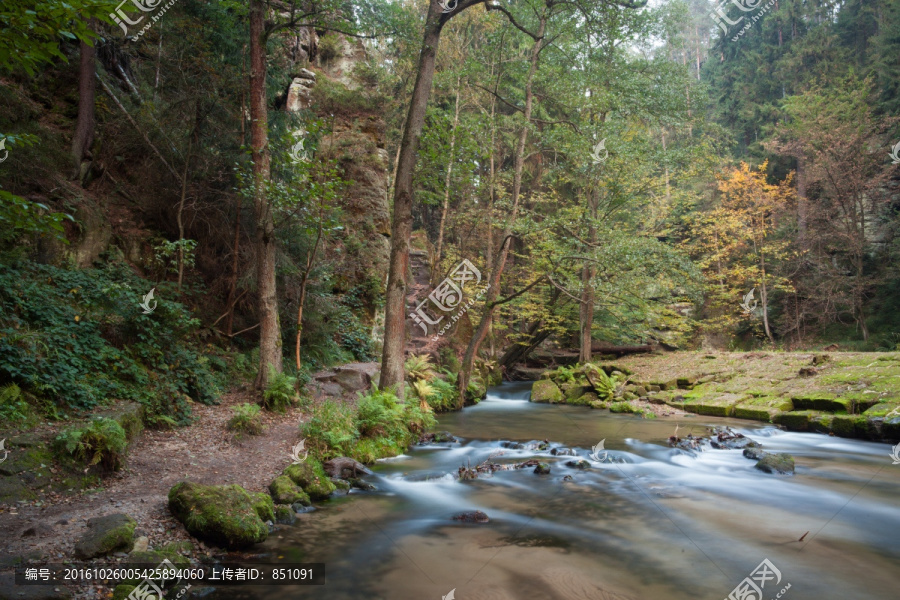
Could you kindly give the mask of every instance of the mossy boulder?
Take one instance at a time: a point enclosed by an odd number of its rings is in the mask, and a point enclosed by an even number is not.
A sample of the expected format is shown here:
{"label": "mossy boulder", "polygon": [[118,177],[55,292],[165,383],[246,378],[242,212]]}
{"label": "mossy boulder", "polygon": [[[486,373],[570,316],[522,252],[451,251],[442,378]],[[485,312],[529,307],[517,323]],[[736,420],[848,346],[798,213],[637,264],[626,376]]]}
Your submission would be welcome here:
{"label": "mossy boulder", "polygon": [[205,485],[189,482],[181,482],[172,487],[168,495],[169,508],[173,515],[184,525],[190,534],[204,541],[229,549],[239,549],[248,547],[265,540],[268,535],[268,529],[263,517],[274,516],[274,506],[270,497],[264,494],[251,494],[239,485]]}
{"label": "mossy boulder", "polygon": [[533,473],[541,475],[550,474],[551,470],[549,464],[545,463],[540,463],[535,466]]}
{"label": "mossy boulder", "polygon": [[296,522],[296,514],[291,506],[283,505],[276,505],[275,510],[275,523],[291,525]]}
{"label": "mossy boulder", "polygon": [[542,379],[534,383],[532,387],[530,402],[549,403],[553,404],[562,402],[564,398],[563,393],[555,383],[548,379]]}
{"label": "mossy boulder", "polygon": [[572,405],[589,406],[593,403],[599,401],[597,394],[591,391],[584,394],[573,400],[566,402]]}
{"label": "mossy boulder", "polygon": [[282,473],[296,484],[308,495],[311,500],[326,500],[336,489],[336,487],[325,473],[321,463],[312,459],[308,459],[302,463],[289,465]]}
{"label": "mossy boulder", "polygon": [[573,404],[580,398],[586,394],[593,393],[593,388],[576,382],[577,383],[570,383],[561,385],[563,391],[566,403]]}
{"label": "mossy boulder", "polygon": [[785,453],[767,454],[760,459],[754,467],[766,473],[785,474],[794,474],[795,468],[795,462],[791,455]]}
{"label": "mossy boulder", "polygon": [[88,519],[88,531],[76,542],[74,550],[76,558],[83,560],[104,556],[117,551],[127,552],[132,549],[134,542],[134,532],[137,522],[131,517],[125,514],[119,513]]}
{"label": "mossy boulder", "polygon": [[847,409],[846,403],[839,401],[834,393],[823,391],[818,391],[794,395],[791,399],[795,410],[839,411]]}
{"label": "mossy boulder", "polygon": [[255,493],[249,493],[253,501],[253,506],[260,519],[264,521],[274,521],[274,501],[268,494],[260,492]]}
{"label": "mossy boulder", "polygon": [[590,407],[594,409],[604,409],[608,408],[609,404],[609,403],[605,401],[601,401],[597,400],[599,401],[594,401],[590,402]]}
{"label": "mossy boulder", "polygon": [[310,498],[291,478],[286,475],[281,475],[273,480],[269,487],[269,491],[275,504],[279,504],[290,505],[299,502],[305,504],[309,504]]}

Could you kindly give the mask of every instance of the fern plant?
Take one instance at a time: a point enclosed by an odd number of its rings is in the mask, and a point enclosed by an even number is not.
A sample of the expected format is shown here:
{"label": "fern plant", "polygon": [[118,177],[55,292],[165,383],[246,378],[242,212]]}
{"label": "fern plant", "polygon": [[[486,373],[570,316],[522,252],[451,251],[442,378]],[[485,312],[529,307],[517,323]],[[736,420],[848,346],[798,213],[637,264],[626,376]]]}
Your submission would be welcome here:
{"label": "fern plant", "polygon": [[281,413],[285,412],[287,408],[294,405],[297,401],[298,397],[296,389],[297,379],[284,373],[277,373],[271,365],[269,368],[269,383],[263,393],[262,405],[268,410]]}
{"label": "fern plant", "polygon": [[408,358],[405,363],[405,368],[407,375],[407,380],[411,382],[422,381],[431,382],[436,376],[433,363],[430,356],[426,354],[420,355],[413,355]]}
{"label": "fern plant", "polygon": [[58,450],[77,459],[85,461],[91,466],[99,464],[106,470],[118,470],[123,466],[127,447],[127,438],[125,430],[114,419],[103,417],[97,417],[81,428],[71,428],[63,432],[54,440]]}
{"label": "fern plant", "polygon": [[259,405],[247,403],[244,403],[233,407],[234,414],[229,420],[226,427],[230,430],[239,433],[246,433],[250,435],[259,435],[263,433],[264,428],[259,415],[261,409]]}

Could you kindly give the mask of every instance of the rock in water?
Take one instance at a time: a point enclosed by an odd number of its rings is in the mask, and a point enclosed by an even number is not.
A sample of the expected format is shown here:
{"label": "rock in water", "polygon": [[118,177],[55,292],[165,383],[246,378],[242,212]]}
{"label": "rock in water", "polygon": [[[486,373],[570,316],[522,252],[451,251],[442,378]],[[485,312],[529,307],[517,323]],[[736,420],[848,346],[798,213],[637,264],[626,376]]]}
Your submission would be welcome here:
{"label": "rock in water", "polygon": [[372,472],[365,465],[347,457],[337,457],[324,462],[322,466],[325,472],[332,478],[347,479],[356,477],[361,474],[371,474]]}
{"label": "rock in water", "polygon": [[75,545],[75,556],[81,560],[85,560],[109,554],[116,551],[130,552],[134,544],[134,530],[137,524],[135,520],[126,514],[118,513],[90,519],[88,523],[88,530]]}
{"label": "rock in water", "polygon": [[530,401],[533,402],[539,402],[559,403],[563,401],[564,397],[562,392],[554,382],[549,380],[540,380],[535,382],[532,387]]}
{"label": "rock in water", "polygon": [[274,520],[274,504],[267,494],[251,494],[239,485],[205,485],[189,482],[182,482],[175,485],[168,494],[169,510],[186,528],[190,534],[204,541],[229,549],[245,548],[265,540],[269,536],[265,520]]}
{"label": "rock in water", "polygon": [[453,517],[454,520],[470,523],[486,523],[490,521],[488,515],[481,511],[472,511],[458,514]]}
{"label": "rock in water", "polygon": [[309,496],[292,481],[289,477],[282,475],[274,479],[269,486],[270,493],[275,504],[283,504],[290,505],[298,502],[305,505],[311,504]]}
{"label": "rock in water", "polygon": [[767,454],[760,459],[756,464],[756,468],[767,473],[772,473],[788,475],[794,474],[795,470],[795,461],[791,455],[783,453],[777,454]]}
{"label": "rock in water", "polygon": [[310,499],[315,500],[322,500],[327,499],[330,495],[336,491],[336,487],[325,472],[322,465],[319,462],[312,459],[308,459],[300,464],[293,464],[284,469],[283,474],[292,480],[296,485],[300,486]]}
{"label": "rock in water", "polygon": [[533,472],[540,475],[550,474],[551,470],[549,464],[545,463],[539,463],[535,468]]}

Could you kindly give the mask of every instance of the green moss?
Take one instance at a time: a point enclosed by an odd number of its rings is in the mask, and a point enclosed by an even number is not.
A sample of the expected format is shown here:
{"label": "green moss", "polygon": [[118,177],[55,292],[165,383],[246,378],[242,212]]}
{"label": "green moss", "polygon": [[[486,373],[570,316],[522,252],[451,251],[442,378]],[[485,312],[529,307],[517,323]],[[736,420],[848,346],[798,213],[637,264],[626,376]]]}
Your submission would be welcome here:
{"label": "green moss", "polygon": [[285,475],[281,475],[273,480],[269,487],[270,494],[274,503],[290,505],[299,502],[308,505],[310,500],[307,494],[299,487],[295,484],[291,478]]}
{"label": "green moss", "polygon": [[810,430],[822,433],[831,433],[834,415],[821,415],[813,417],[809,421],[809,426]]}
{"label": "green moss", "polygon": [[864,412],[864,415],[868,417],[885,417],[892,413],[900,415],[900,404],[896,403],[879,403],[871,407]]}
{"label": "green moss", "polygon": [[93,518],[88,521],[88,530],[80,540],[75,544],[74,551],[76,557],[83,560],[104,556],[116,551],[130,551],[133,545],[134,533],[137,522],[129,516],[124,514],[113,514],[100,517]]}
{"label": "green moss", "polygon": [[312,500],[323,500],[328,498],[336,489],[335,485],[333,484],[324,472],[321,463],[312,459],[308,459],[301,464],[293,464],[284,469],[283,474],[296,484],[301,487]]}
{"label": "green moss", "polygon": [[727,417],[734,415],[734,407],[744,398],[733,394],[722,394],[714,398],[706,397],[698,399],[687,399],[682,408],[686,411],[704,415]]}
{"label": "green moss", "polygon": [[582,395],[575,399],[568,402],[568,404],[574,405],[589,406],[593,403],[599,401],[598,396],[592,390]]}
{"label": "green moss", "polygon": [[627,402],[613,402],[609,404],[609,409],[611,413],[630,413],[639,412],[631,403]]}
{"label": "green moss", "polygon": [[272,497],[267,494],[260,492],[249,493],[253,500],[253,507],[259,517],[263,521],[274,521],[274,503]]}
{"label": "green moss", "polygon": [[[268,533],[268,528],[260,516],[260,512],[266,513],[265,507],[273,507],[270,498],[267,503],[261,498],[264,494],[252,495],[239,485],[204,485],[188,482],[182,482],[175,485],[168,494],[169,507],[174,517],[184,524],[189,533],[207,542],[230,549],[241,549],[266,540]],[[269,512],[274,513],[273,508],[269,508]]]}
{"label": "green moss", "polygon": [[740,401],[734,408],[734,416],[737,418],[757,420],[765,422],[771,422],[774,416],[783,412],[793,410],[793,405],[791,399],[768,396],[762,396]]}
{"label": "green moss", "polygon": [[116,586],[113,592],[112,600],[127,600],[132,591],[137,587],[135,585],[121,584]]}
{"label": "green moss", "polygon": [[562,402],[564,398],[562,393],[558,386],[552,381],[542,379],[534,383],[532,387],[530,401],[542,403],[547,402],[552,404]]}
{"label": "green moss", "polygon": [[808,431],[810,420],[814,417],[820,416],[819,412],[806,410],[807,411],[795,411],[782,413],[774,417],[773,422],[784,426],[788,429],[794,431]]}

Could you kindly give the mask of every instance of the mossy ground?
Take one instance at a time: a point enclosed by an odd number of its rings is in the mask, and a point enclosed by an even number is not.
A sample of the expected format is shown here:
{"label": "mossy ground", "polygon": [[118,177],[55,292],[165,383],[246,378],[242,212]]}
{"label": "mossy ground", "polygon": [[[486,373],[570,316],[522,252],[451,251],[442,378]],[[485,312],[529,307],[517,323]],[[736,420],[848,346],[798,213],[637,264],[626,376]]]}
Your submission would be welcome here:
{"label": "mossy ground", "polygon": [[[666,391],[660,394],[666,404],[704,415],[734,417],[776,423],[792,430],[822,432],[842,436],[895,441],[898,437],[896,420],[900,417],[900,353],[866,353],[832,352],[827,354],[766,352],[732,353],[677,352],[662,354],[628,356],[602,367],[629,371],[631,383],[650,389],[655,385]],[[800,370],[813,368],[813,375],[801,375]]]}

